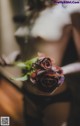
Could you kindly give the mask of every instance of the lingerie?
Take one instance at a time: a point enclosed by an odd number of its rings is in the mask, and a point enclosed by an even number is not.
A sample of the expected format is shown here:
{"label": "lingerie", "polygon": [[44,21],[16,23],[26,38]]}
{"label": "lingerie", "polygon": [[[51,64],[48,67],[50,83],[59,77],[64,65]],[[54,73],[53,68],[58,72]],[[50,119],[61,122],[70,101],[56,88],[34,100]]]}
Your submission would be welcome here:
{"label": "lingerie", "polygon": [[[66,89],[65,91],[53,96],[46,96],[36,95],[31,93],[27,91],[23,92],[25,93],[24,102],[24,116],[27,126],[43,126],[42,121],[43,123],[42,119],[42,115],[43,116],[41,112],[45,109],[48,105],[61,102],[72,102],[73,101],[73,97],[70,89]],[[37,110],[39,114],[38,113],[38,117],[36,117],[36,118],[31,116],[27,114],[27,110],[28,108],[27,107],[26,96],[37,106]]]}
{"label": "lingerie", "polygon": [[47,107],[47,106],[51,104],[55,103],[59,102],[57,103],[61,102],[65,102],[72,101],[72,94],[70,89],[68,89],[56,95],[52,96],[45,96],[33,94],[27,91],[25,93],[26,96],[38,107],[42,110]]}

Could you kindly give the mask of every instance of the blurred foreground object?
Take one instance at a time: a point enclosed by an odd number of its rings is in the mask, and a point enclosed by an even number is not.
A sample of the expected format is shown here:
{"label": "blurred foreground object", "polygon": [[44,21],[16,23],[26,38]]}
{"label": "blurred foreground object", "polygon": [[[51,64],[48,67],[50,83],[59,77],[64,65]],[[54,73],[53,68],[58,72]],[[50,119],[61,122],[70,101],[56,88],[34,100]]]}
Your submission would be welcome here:
{"label": "blurred foreground object", "polygon": [[62,67],[62,69],[64,72],[64,74],[68,74],[73,73],[80,72],[80,62],[76,62],[78,63],[73,63]]}
{"label": "blurred foreground object", "polygon": [[15,63],[14,62],[20,59],[20,51],[15,51],[13,52],[7,56],[3,55],[0,57],[0,65],[3,66],[11,66]]}

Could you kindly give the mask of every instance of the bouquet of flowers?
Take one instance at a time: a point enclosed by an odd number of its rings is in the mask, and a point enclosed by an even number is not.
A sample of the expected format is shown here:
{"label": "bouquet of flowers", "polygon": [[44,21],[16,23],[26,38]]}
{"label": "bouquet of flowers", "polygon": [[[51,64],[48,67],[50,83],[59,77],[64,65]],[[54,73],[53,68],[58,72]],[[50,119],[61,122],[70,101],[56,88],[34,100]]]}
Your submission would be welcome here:
{"label": "bouquet of flowers", "polygon": [[62,85],[62,84],[64,81],[64,77],[62,69],[60,67],[56,66],[53,59],[45,56],[43,55],[39,55],[39,56],[27,61],[23,63],[22,61],[22,63],[18,63],[17,66],[24,68],[26,71],[26,73],[24,77],[18,78],[15,80],[19,80],[23,81],[27,80],[31,82],[34,86],[35,84],[39,90],[46,92],[51,92],[61,85]]}

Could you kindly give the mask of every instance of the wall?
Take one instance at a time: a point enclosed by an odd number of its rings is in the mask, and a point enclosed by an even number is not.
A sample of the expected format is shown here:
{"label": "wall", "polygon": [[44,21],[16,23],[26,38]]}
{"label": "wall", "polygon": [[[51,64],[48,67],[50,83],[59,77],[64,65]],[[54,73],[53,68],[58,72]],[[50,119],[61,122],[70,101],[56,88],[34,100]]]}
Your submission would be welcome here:
{"label": "wall", "polygon": [[14,12],[13,11],[12,9],[10,0],[0,0],[1,2],[1,9],[0,7],[1,11],[1,20],[0,18],[1,24],[1,30],[0,28],[1,32],[1,42],[0,46],[1,50],[1,54],[9,55],[10,53],[16,50],[19,50],[19,47],[14,36],[15,29],[15,25],[12,19],[13,17]]}

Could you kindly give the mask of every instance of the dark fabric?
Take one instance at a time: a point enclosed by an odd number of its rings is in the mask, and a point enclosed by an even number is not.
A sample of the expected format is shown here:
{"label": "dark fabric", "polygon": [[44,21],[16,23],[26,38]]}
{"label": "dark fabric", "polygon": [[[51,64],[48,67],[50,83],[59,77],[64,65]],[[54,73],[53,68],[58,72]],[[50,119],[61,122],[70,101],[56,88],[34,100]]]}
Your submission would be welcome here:
{"label": "dark fabric", "polygon": [[[24,100],[23,98],[24,104],[24,114],[25,122],[27,126],[44,126],[43,123],[42,118],[43,120],[43,114],[42,113],[43,111],[48,105],[60,102],[69,102],[73,101],[73,97],[71,91],[68,89],[63,92],[57,95],[51,96],[40,96],[29,93],[26,89],[24,92]],[[28,110],[27,105],[27,100],[26,95],[37,107],[37,115],[39,115],[35,118],[36,117],[31,117],[31,116],[27,114],[27,108]]]}
{"label": "dark fabric", "polygon": [[75,74],[69,75],[66,76],[66,80],[68,83],[68,87],[72,90],[73,96],[73,101],[71,105],[71,108],[68,122],[68,126],[80,126],[80,72]]}
{"label": "dark fabric", "polygon": [[[68,122],[68,126],[80,126],[80,73],[74,73],[76,74],[71,74],[66,76],[65,79],[66,77],[67,84],[69,88],[70,89],[71,89],[73,96],[73,101],[72,101],[70,113]],[[62,66],[72,63],[79,61],[79,57],[76,49],[75,44],[73,37],[74,36],[71,36],[68,42],[68,44],[66,50],[64,54],[63,63],[62,61]]]}
{"label": "dark fabric", "polygon": [[72,101],[73,97],[71,91],[68,89],[63,92],[53,96],[42,96],[29,93],[26,89],[25,91],[25,95],[32,101],[34,101],[32,102],[38,106],[36,107],[40,107],[38,108],[42,110],[45,108],[49,105],[55,103],[59,102],[63,102]]}
{"label": "dark fabric", "polygon": [[25,120],[26,126],[43,126],[41,118],[35,118],[30,116],[25,113],[25,118],[26,116]]}
{"label": "dark fabric", "polygon": [[74,40],[72,34],[68,41],[68,44],[65,51],[62,63],[62,66],[72,63],[73,63],[79,60],[78,54],[76,49]]}

